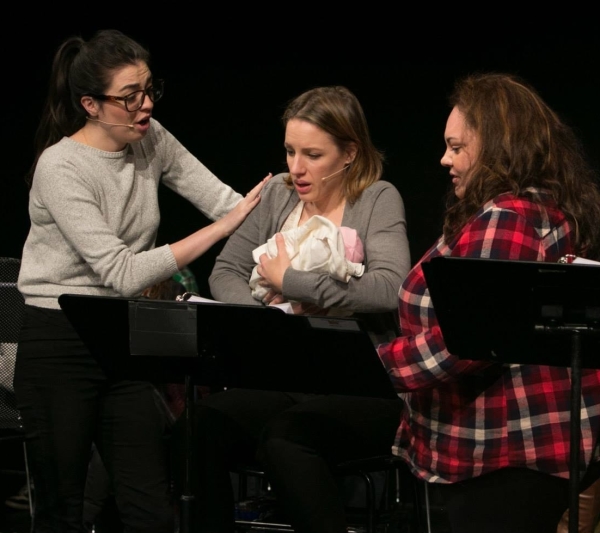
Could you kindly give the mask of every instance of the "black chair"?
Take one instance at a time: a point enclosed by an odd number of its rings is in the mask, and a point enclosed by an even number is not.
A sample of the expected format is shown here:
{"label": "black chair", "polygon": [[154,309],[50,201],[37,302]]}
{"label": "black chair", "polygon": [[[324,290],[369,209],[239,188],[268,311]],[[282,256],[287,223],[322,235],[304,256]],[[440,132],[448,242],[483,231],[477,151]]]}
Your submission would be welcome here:
{"label": "black chair", "polygon": [[[344,462],[335,466],[335,473],[340,482],[340,490],[350,486],[363,498],[346,499],[347,504],[346,509],[350,532],[370,533],[400,531],[419,533],[430,530],[428,500],[423,486],[409,471],[405,463],[392,454]],[[237,477],[238,487],[238,497],[236,513],[236,527],[239,532],[252,531],[269,531],[290,532],[294,530],[277,511],[277,506],[264,472],[258,466],[241,466],[232,471],[232,475]],[[254,487],[249,487],[250,479],[255,479]]]}
{"label": "black chair", "polygon": [[18,338],[24,314],[25,306],[24,299],[17,287],[17,282],[20,266],[20,259],[0,256],[0,444],[14,442],[21,442],[23,447],[25,475],[29,494],[29,511],[33,516],[33,505],[32,501],[33,491],[28,467],[25,435],[20,415],[16,405],[16,401],[13,386],[13,380]]}

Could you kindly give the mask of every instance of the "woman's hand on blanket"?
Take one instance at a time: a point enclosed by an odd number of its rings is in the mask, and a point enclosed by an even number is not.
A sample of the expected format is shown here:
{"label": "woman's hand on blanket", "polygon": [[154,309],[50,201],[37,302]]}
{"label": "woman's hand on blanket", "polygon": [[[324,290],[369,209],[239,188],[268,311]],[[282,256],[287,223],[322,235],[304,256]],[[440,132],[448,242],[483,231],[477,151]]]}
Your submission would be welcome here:
{"label": "woman's hand on blanket", "polygon": [[269,290],[262,300],[265,305],[277,305],[288,302],[287,301],[282,294],[272,290]]}
{"label": "woman's hand on blanket", "polygon": [[257,272],[261,277],[260,285],[270,289],[276,293],[282,293],[282,289],[284,273],[292,264],[287,252],[284,239],[281,233],[276,233],[275,238],[277,249],[277,255],[271,259],[266,253],[261,255],[259,259],[260,263],[257,268]]}
{"label": "woman's hand on blanket", "polygon": [[328,309],[324,309],[314,304],[309,303],[305,302],[291,302],[292,312],[297,315],[327,316],[328,312]]}

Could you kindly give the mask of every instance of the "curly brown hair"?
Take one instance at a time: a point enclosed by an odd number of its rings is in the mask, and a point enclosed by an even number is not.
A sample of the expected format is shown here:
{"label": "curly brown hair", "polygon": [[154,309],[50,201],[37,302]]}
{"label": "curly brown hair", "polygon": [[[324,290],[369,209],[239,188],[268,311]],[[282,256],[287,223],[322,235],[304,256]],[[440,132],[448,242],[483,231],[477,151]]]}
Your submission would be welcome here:
{"label": "curly brown hair", "polygon": [[449,100],[451,107],[456,107],[463,113],[467,125],[479,138],[480,152],[474,164],[462,199],[458,199],[450,191],[444,223],[444,237],[446,242],[450,242],[478,209],[499,194],[509,192],[517,196],[528,196],[527,187],[534,187],[548,192],[574,227],[576,254],[596,258],[600,257],[600,192],[597,175],[589,163],[579,140],[573,132],[544,101],[531,85],[516,75],[499,73],[470,74],[457,81]]}

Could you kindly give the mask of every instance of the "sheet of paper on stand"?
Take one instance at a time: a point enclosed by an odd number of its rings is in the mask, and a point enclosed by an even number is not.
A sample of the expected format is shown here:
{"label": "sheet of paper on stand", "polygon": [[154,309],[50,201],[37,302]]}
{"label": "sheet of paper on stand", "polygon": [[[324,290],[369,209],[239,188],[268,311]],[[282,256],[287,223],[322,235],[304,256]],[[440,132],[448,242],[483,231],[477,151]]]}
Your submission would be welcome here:
{"label": "sheet of paper on stand", "polygon": [[[206,298],[200,296],[192,295],[186,301],[190,302],[205,303],[225,303],[222,302]],[[272,305],[271,307],[274,307],[279,309],[286,313],[290,314],[294,314],[290,303],[286,302],[285,303]]]}

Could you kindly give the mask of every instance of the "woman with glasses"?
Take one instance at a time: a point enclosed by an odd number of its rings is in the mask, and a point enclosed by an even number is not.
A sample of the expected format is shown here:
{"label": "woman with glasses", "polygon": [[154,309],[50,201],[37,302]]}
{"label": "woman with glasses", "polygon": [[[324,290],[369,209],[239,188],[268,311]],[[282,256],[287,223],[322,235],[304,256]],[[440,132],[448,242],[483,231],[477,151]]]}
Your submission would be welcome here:
{"label": "woman with glasses", "polygon": [[[33,532],[82,532],[82,506],[85,480],[92,443],[96,445],[111,476],[125,532],[172,532],[174,528],[163,440],[164,432],[150,383],[125,379],[90,354],[60,309],[58,297],[64,293],[118,297],[138,297],[147,288],[169,278],[196,259],[217,242],[231,234],[257,204],[267,176],[244,197],[218,179],[152,116],[153,107],[163,94],[163,82],[153,79],[147,51],[139,44],[116,30],[102,30],[87,42],[79,37],[68,38],[56,51],[46,105],[36,136],[37,154],[28,179],[30,187],[29,213],[32,225],[23,250],[19,286],[28,307],[19,343],[15,373],[15,390],[28,438],[28,454],[35,486]],[[160,182],[174,190],[214,222],[177,242],[156,247],[155,243],[160,217],[157,192]]]}

